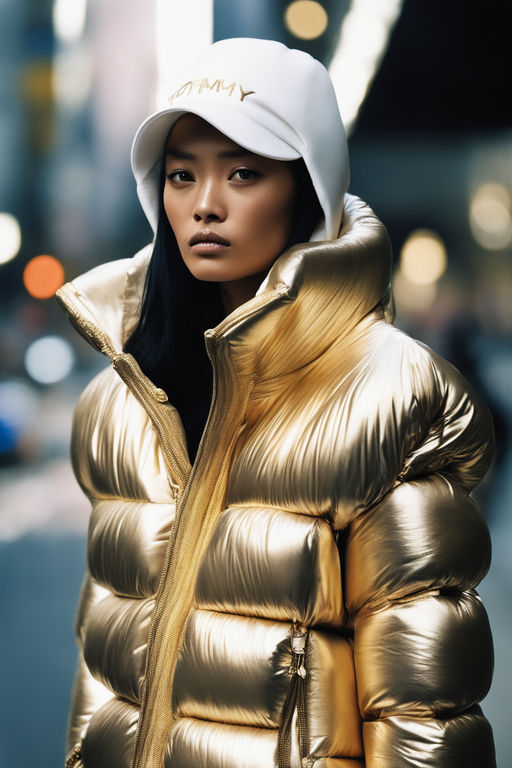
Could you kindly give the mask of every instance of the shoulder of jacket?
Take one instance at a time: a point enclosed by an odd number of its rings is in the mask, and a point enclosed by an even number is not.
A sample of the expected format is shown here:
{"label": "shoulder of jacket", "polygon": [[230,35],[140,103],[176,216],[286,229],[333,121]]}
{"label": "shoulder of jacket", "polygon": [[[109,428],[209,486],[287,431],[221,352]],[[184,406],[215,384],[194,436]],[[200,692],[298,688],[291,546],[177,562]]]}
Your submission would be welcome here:
{"label": "shoulder of jacket", "polygon": [[116,352],[121,352],[124,343],[137,323],[147,268],[153,247],[150,243],[132,257],[104,263],[92,269],[62,286],[56,294],[58,301],[79,333],[91,344],[110,357]]}
{"label": "shoulder of jacket", "polygon": [[424,405],[428,413],[430,424],[420,443],[407,460],[404,475],[410,478],[428,472],[442,471],[456,480],[469,492],[483,477],[489,466],[494,454],[494,428],[492,415],[482,396],[465,378],[455,366],[421,342],[415,341],[415,345],[422,362],[418,381]]}
{"label": "shoulder of jacket", "polygon": [[71,280],[70,283],[80,293],[87,293],[87,289],[91,287],[98,288],[104,285],[109,286],[114,281],[119,281],[126,277],[130,278],[142,268],[146,266],[152,251],[153,243],[149,243],[131,256],[104,262],[92,268]]}
{"label": "shoulder of jacket", "polygon": [[443,360],[427,345],[415,339],[400,329],[389,323],[383,321],[378,323],[376,336],[372,348],[372,366],[377,376],[382,376],[385,372],[389,375],[402,381],[410,381],[412,387],[419,392],[427,384],[429,389],[437,384],[439,377],[438,369],[442,367]]}
{"label": "shoulder of jacket", "polygon": [[384,345],[386,355],[398,355],[403,367],[402,375],[412,374],[417,370],[431,383],[437,384],[441,397],[447,386],[458,385],[468,390],[472,390],[471,386],[457,368],[425,343],[412,337],[408,334],[392,325],[383,325],[383,331],[387,336]]}
{"label": "shoulder of jacket", "polygon": [[492,419],[488,407],[479,393],[456,367],[423,342],[413,338],[403,331],[383,322],[379,329],[379,337],[376,342],[374,356],[372,361],[375,375],[382,379],[383,392],[386,392],[386,380],[392,391],[394,388],[393,380],[401,382],[400,391],[404,395],[411,391],[432,419],[456,409],[462,404],[485,426],[485,432],[492,431]]}

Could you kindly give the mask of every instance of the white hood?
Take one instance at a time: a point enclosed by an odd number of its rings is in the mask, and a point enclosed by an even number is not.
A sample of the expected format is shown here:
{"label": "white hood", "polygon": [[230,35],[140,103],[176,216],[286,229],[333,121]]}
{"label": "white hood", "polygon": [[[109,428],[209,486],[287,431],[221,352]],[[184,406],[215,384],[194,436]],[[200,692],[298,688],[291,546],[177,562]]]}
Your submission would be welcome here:
{"label": "white hood", "polygon": [[349,184],[349,168],[347,142],[332,82],[324,66],[305,52],[288,48],[280,42],[247,38],[233,38],[214,43],[188,68],[177,77],[169,98],[169,106],[156,112],[145,120],[137,131],[132,148],[132,166],[141,203],[154,232],[158,221],[160,167],[167,135],[172,126],[183,114],[190,112],[202,117],[236,143],[255,153],[280,160],[304,159],[325,216],[313,233],[311,240],[329,240],[337,236],[341,225],[344,195]]}

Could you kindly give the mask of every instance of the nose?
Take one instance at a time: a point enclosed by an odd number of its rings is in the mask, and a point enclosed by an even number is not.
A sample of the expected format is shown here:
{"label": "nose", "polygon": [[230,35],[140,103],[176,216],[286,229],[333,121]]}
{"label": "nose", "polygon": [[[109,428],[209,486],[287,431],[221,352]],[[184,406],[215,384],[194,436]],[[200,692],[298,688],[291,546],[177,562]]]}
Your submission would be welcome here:
{"label": "nose", "polygon": [[212,221],[223,221],[226,217],[226,205],[219,184],[212,179],[205,179],[204,182],[198,184],[196,198],[193,213],[194,218],[197,222],[202,221],[206,223]]}

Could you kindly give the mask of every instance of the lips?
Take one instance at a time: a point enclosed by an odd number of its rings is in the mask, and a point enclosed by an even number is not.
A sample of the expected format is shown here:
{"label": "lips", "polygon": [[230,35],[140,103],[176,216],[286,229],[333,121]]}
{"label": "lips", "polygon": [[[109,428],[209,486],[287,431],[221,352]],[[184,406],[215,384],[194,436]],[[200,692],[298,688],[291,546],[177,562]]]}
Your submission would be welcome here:
{"label": "lips", "polygon": [[230,242],[216,233],[209,231],[196,232],[190,239],[189,242],[189,246],[192,246],[201,243],[207,244],[211,243],[215,243],[220,245],[229,246]]}

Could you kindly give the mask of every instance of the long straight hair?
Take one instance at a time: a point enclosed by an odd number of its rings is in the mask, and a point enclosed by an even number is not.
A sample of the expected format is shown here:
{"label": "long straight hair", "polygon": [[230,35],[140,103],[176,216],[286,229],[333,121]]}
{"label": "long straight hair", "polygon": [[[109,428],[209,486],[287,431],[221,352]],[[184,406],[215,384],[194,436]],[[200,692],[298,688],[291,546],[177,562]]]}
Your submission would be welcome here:
{"label": "long straight hair", "polygon": [[[165,163],[161,164],[158,224],[153,251],[146,276],[140,317],[138,324],[124,346],[125,351],[134,355],[143,371],[157,386],[162,388],[183,417],[192,407],[201,412],[195,419],[205,421],[210,401],[212,385],[212,373],[204,342],[204,331],[218,324],[224,316],[218,283],[198,280],[189,271],[184,263],[163,206],[163,191],[165,180]],[[295,244],[308,241],[322,214],[322,210],[305,164],[300,159],[290,162],[295,184],[295,196],[292,215],[291,233],[284,250]]]}

